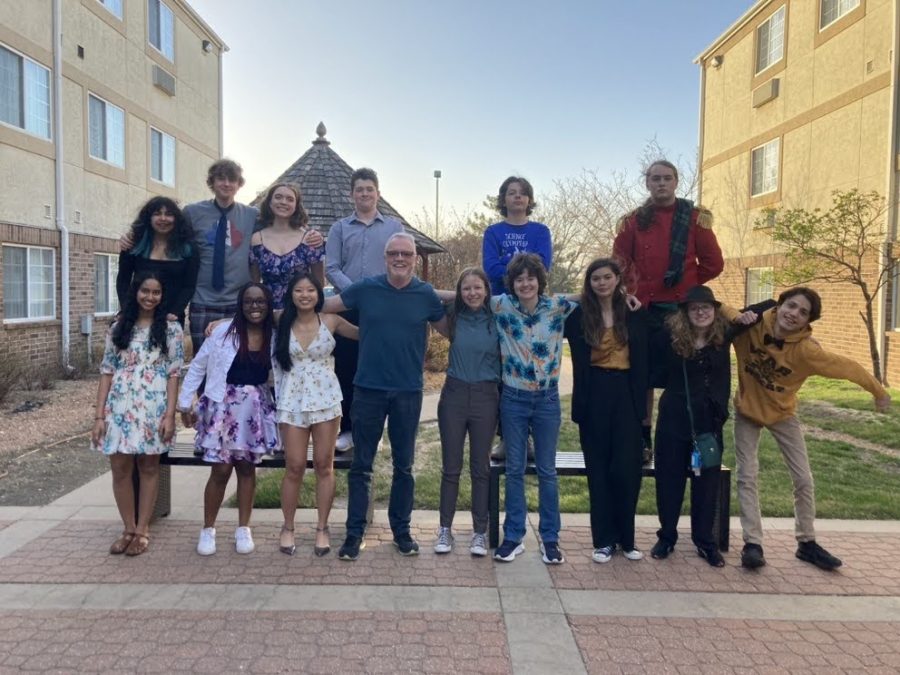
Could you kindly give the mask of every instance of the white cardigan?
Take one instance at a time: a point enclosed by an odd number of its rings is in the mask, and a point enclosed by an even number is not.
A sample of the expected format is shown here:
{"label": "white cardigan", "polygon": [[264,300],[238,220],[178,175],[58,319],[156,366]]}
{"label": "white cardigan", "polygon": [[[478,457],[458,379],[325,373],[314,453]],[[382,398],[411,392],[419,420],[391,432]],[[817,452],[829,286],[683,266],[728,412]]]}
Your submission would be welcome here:
{"label": "white cardigan", "polygon": [[238,349],[233,335],[225,335],[232,322],[228,321],[217,326],[209,337],[204,341],[199,353],[195,355],[184,378],[177,405],[179,412],[192,409],[193,398],[204,378],[206,378],[204,394],[214,402],[223,402],[225,394],[227,374],[237,354]]}

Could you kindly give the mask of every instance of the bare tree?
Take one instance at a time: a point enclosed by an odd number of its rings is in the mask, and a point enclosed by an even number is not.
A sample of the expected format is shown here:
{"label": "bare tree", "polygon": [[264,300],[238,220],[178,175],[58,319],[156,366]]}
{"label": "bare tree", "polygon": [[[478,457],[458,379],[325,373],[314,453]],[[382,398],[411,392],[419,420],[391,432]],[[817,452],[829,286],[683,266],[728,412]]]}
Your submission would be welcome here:
{"label": "bare tree", "polygon": [[[776,278],[789,284],[819,281],[830,283],[848,283],[858,287],[866,308],[859,314],[866,327],[874,376],[883,383],[881,363],[877,347],[874,304],[879,291],[892,279],[897,262],[883,249],[887,207],[885,200],[875,191],[863,192],[853,189],[848,191],[833,191],[832,196],[832,207],[826,211],[817,208],[810,210],[799,208],[765,209],[759,223],[772,226],[771,234],[774,241],[786,247],[783,265],[776,273]],[[874,262],[875,272],[870,271]]]}

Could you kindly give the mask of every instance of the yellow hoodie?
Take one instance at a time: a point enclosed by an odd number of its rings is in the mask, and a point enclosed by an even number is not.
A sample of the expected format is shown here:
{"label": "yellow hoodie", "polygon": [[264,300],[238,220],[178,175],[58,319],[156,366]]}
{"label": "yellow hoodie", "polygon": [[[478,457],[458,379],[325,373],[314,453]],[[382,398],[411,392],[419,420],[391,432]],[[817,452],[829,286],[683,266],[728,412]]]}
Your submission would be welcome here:
{"label": "yellow hoodie", "polygon": [[[796,393],[810,375],[816,375],[851,381],[868,391],[877,399],[886,398],[888,394],[875,378],[856,362],[825,350],[811,338],[812,332],[810,326],[786,337],[781,348],[773,342],[776,308],[764,313],[761,321],[735,338],[733,342],[738,362],[738,385],[734,401],[736,410],[758,424],[767,426],[795,415],[797,402]],[[770,336],[769,345],[765,340],[766,335]]]}

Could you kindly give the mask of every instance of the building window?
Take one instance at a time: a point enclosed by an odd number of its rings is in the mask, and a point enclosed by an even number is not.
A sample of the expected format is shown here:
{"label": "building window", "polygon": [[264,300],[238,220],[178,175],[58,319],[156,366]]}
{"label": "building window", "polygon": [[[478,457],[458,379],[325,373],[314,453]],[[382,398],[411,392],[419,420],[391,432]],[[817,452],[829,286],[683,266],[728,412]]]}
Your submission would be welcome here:
{"label": "building window", "polygon": [[50,139],[50,105],[49,70],[37,63],[0,45],[0,121],[46,139]]}
{"label": "building window", "polygon": [[148,0],[149,43],[154,47],[165,57],[170,61],[174,62],[174,16],[170,8],[159,0]]}
{"label": "building window", "polygon": [[54,249],[45,248],[3,245],[3,297],[5,319],[52,319],[55,315],[55,270]]}
{"label": "building window", "polygon": [[124,110],[90,93],[89,98],[89,137],[90,147],[89,151],[91,156],[120,167],[124,167],[125,121]]}
{"label": "building window", "polygon": [[891,321],[893,330],[900,331],[900,260],[894,260],[894,271],[892,285],[892,316]]}
{"label": "building window", "polygon": [[115,16],[120,19],[124,18],[123,17],[123,0],[98,0],[101,4]]}
{"label": "building window", "polygon": [[822,30],[841,18],[860,5],[860,0],[820,0],[820,16],[819,29]]}
{"label": "building window", "polygon": [[773,271],[773,267],[761,267],[759,268],[748,268],[746,271],[746,291],[745,304],[749,305],[758,303],[772,299],[774,294]]}
{"label": "building window", "polygon": [[757,29],[757,40],[756,69],[754,73],[758,74],[783,58],[784,52],[785,7],[783,6],[774,13],[762,24]]}
{"label": "building window", "polygon": [[780,139],[775,139],[752,150],[751,155],[751,196],[758,196],[776,191],[778,186],[779,166]]}
{"label": "building window", "polygon": [[151,179],[174,187],[175,175],[175,138],[152,127],[150,131],[151,153]]}
{"label": "building window", "polygon": [[110,254],[95,254],[95,312],[99,314],[116,313],[119,308],[116,287],[116,279],[118,272],[118,257]]}

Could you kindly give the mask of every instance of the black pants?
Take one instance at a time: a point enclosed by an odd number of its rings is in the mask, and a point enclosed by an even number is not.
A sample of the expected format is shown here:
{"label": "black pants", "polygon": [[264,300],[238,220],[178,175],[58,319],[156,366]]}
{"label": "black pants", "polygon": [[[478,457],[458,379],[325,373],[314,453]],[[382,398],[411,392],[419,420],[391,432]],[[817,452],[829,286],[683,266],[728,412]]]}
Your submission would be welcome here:
{"label": "black pants", "polygon": [[[656,500],[660,524],[657,534],[658,538],[674,546],[678,537],[677,528],[685,490],[692,446],[692,439],[666,433],[665,429],[657,426],[655,447]],[[702,470],[701,476],[691,475],[691,534],[694,545],[705,550],[717,549],[716,539],[713,535],[713,527],[720,473],[720,467]],[[716,437],[722,443],[721,429]]]}
{"label": "black pants", "polygon": [[590,403],[588,419],[579,424],[580,443],[584,454],[590,501],[590,516],[593,546],[598,548],[618,543],[626,550],[634,549],[635,513],[641,482],[642,448],[640,421],[633,406],[627,371],[590,368],[589,394]]}
{"label": "black pants", "polygon": [[[359,342],[334,334],[336,344],[333,353],[335,361],[335,371],[341,390],[343,399],[341,404],[342,412],[340,427],[341,432],[352,430],[351,411],[354,389],[353,381],[358,367],[359,349]],[[339,315],[354,325],[359,325],[359,315],[357,310],[347,310]]]}

